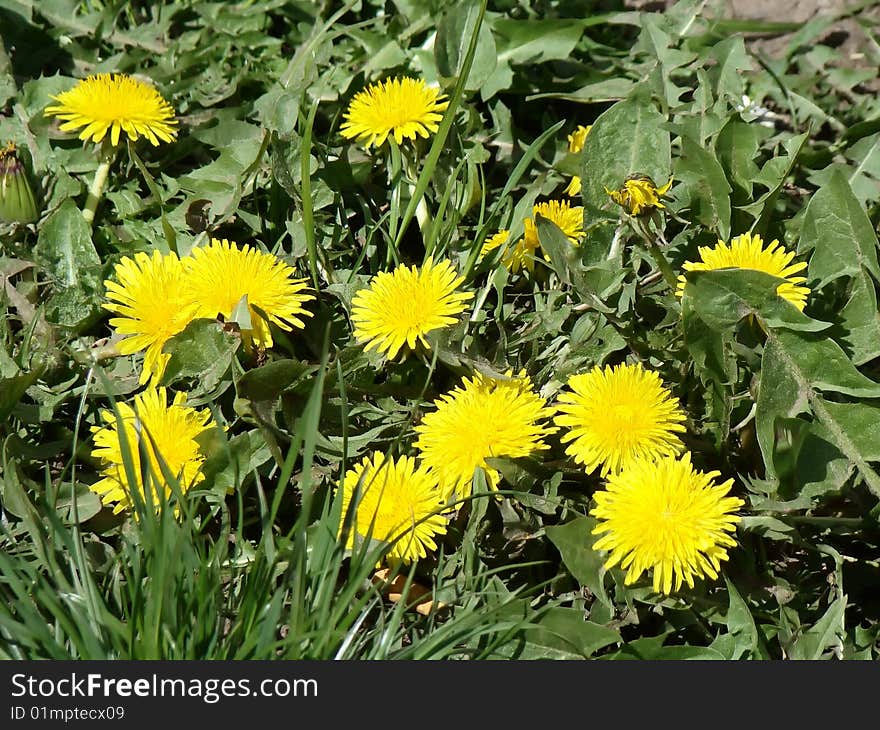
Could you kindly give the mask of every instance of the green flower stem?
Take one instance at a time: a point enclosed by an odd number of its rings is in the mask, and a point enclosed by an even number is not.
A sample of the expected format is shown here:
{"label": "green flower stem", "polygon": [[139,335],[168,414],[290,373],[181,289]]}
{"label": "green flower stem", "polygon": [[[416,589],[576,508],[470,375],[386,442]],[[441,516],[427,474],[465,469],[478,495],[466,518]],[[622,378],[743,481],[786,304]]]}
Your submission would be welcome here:
{"label": "green flower stem", "polygon": [[673,291],[677,288],[677,277],[674,271],[658,245],[656,239],[647,228],[641,219],[634,219],[635,229],[640,236],[645,242],[648,250],[666,282]]}
{"label": "green flower stem", "polygon": [[103,194],[107,179],[110,167],[115,156],[115,148],[111,145],[104,144],[101,154],[101,160],[96,170],[94,178],[89,190],[88,195],[82,214],[87,223],[91,226],[94,220],[97,206]]}

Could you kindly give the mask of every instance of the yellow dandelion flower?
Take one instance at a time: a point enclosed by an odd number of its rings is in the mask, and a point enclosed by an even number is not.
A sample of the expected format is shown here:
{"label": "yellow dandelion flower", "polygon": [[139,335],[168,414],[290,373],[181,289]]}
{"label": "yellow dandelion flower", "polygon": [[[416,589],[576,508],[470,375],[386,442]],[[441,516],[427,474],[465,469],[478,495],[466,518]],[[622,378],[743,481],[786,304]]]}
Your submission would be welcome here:
{"label": "yellow dandelion flower", "polygon": [[74,87],[53,97],[59,103],[45,107],[44,116],[55,116],[64,121],[59,128],[63,131],[72,131],[83,128],[79,135],[80,139],[100,143],[109,132],[112,145],[117,146],[122,132],[135,142],[141,135],[157,147],[161,141],[172,142],[177,134],[173,108],[153,86],[123,74],[108,74],[104,73],[91,76],[78,82]]}
{"label": "yellow dandelion flower", "polygon": [[510,236],[508,229],[502,229],[485,241],[480,252],[480,260],[496,249],[506,244]]}
{"label": "yellow dandelion flower", "polygon": [[[568,149],[570,153],[575,154],[582,151],[585,143],[586,138],[593,125],[579,125],[574,132],[568,135]],[[582,182],[580,177],[575,174],[570,181],[564,191],[566,194],[573,197],[579,194],[582,188]]]}
{"label": "yellow dandelion flower", "polygon": [[[251,327],[240,321],[242,336],[247,345],[270,349],[273,343],[269,322],[286,331],[306,327],[302,317],[309,317],[313,314],[303,308],[303,304],[315,298],[307,292],[306,280],[294,278],[294,269],[276,257],[246,245],[240,247],[234,242],[223,239],[211,239],[209,245],[193,249],[191,256],[182,260],[186,273],[185,294],[191,300],[198,303],[198,317],[214,318],[219,314],[228,320],[242,301],[246,302]],[[256,310],[262,310],[268,320]]]}
{"label": "yellow dandelion flower", "polygon": [[609,478],[605,490],[594,494],[596,505],[590,513],[600,521],[592,532],[603,536],[594,543],[594,549],[611,551],[605,566],[610,568],[618,564],[626,571],[625,584],[632,584],[644,571],[653,570],[653,591],[668,594],[685,583],[692,588],[695,578],[717,579],[720,563],[728,559],[727,548],[737,545],[731,534],[742,517],[732,513],[745,503],[739,498],[726,496],[732,485],[732,478],[716,486],[714,479],[721,474],[717,471],[703,473],[692,468],[690,452],[679,458],[667,456],[655,462],[644,460],[633,462],[626,470]]}
{"label": "yellow dandelion flower", "polygon": [[[806,281],[806,277],[794,275],[808,267],[806,262],[791,263],[795,254],[780,246],[777,240],[771,241],[765,249],[760,235],[745,233],[732,239],[730,244],[721,241],[713,248],[699,246],[700,262],[685,262],[683,268],[687,271],[702,271],[729,268],[737,268],[761,271],[787,280],[777,288],[777,294],[792,303],[800,310],[804,309],[810,289],[799,285]],[[676,295],[683,296],[687,281],[684,275],[679,275]]]}
{"label": "yellow dandelion flower", "polygon": [[584,146],[586,138],[592,127],[592,125],[578,125],[574,132],[568,135],[568,148],[570,153],[577,153],[581,152]]}
{"label": "yellow dandelion flower", "polygon": [[342,518],[339,530],[340,536],[354,496],[358,492],[359,497],[351,521],[346,548],[354,549],[356,536],[365,539],[370,538],[390,543],[388,555],[392,560],[407,563],[426,556],[428,552],[438,549],[434,537],[446,534],[447,520],[439,514],[443,507],[435,476],[423,466],[417,467],[414,459],[404,456],[396,461],[392,458],[387,459],[381,452],[375,451],[346,473],[342,486]]}
{"label": "yellow dandelion flower", "polygon": [[114,268],[116,280],[104,281],[108,301],[102,307],[119,315],[109,320],[116,333],[125,337],[117,345],[117,350],[125,356],[142,350],[146,351],[139,381],[144,384],[150,376],[154,385],[161,379],[170,356],[162,352],[165,343],[173,336],[182,331],[195,315],[196,305],[185,297],[183,290],[184,268],[176,253],[164,254],[154,250],[151,256],[143,252],[136,253],[134,258],[124,257]]}
{"label": "yellow dandelion flower", "polygon": [[346,139],[357,139],[368,148],[372,145],[381,146],[389,135],[400,145],[404,138],[414,139],[418,136],[426,138],[432,133],[436,133],[442,116],[441,112],[447,108],[448,102],[438,88],[427,86],[423,80],[403,77],[376,83],[355,95],[344,117],[345,121],[339,130]]}
{"label": "yellow dandelion flower", "polygon": [[[583,233],[583,206],[573,206],[566,200],[551,200],[533,206],[533,216],[540,215],[557,225],[573,245],[577,245]],[[525,222],[525,237],[538,239],[537,228],[534,218],[527,218]]]}
{"label": "yellow dandelion flower", "polygon": [[[159,455],[178,482],[181,491],[185,492],[204,480],[202,466],[205,459],[196,440],[200,433],[215,427],[209,409],[197,410],[186,406],[186,395],[181,392],[176,394],[171,405],[167,405],[167,394],[165,388],[150,388],[134,398],[135,407],[122,403],[118,405],[127,445],[137,483],[130,483],[124,465],[122,443],[115,414],[109,410],[102,410],[101,415],[104,425],[92,426],[95,446],[91,453],[93,457],[104,462],[102,469],[103,478],[91,486],[92,491],[98,494],[105,506],[115,502],[114,513],[120,512],[134,504],[131,494],[137,492],[145,504],[153,503],[158,506],[161,500],[171,496],[173,491],[160,466]],[[146,491],[145,478],[152,487],[151,498]],[[148,454],[149,464],[142,464],[142,452]]]}
{"label": "yellow dandelion flower", "polygon": [[393,359],[404,345],[413,350],[418,342],[430,350],[430,345],[424,337],[430,332],[451,325],[465,308],[467,302],[474,293],[455,291],[464,280],[447,260],[435,264],[430,256],[421,269],[404,265],[398,266],[392,273],[380,272],[370,280],[368,287],[357,292],[352,301],[352,319],[355,337],[365,344],[365,350],[376,350],[385,354],[388,359]]}
{"label": "yellow dandelion flower", "polygon": [[563,192],[568,195],[573,197],[577,195],[581,192],[582,186],[582,182],[580,176],[573,176]]}
{"label": "yellow dandelion flower", "polygon": [[523,457],[549,447],[542,441],[543,437],[556,431],[554,427],[539,422],[552,416],[553,411],[535,391],[529,377],[522,370],[519,375],[505,379],[497,379],[478,373],[472,378],[464,378],[461,385],[434,401],[435,410],[425,415],[415,430],[419,435],[415,446],[420,452],[421,459],[438,477],[444,500],[454,495],[464,498],[471,494],[473,472],[478,465],[486,471],[489,489],[497,490],[501,475],[486,462],[487,457]]}
{"label": "yellow dandelion flower", "polygon": [[640,365],[621,364],[616,366],[595,367],[590,372],[569,377],[567,385],[571,392],[560,393],[555,423],[567,431],[560,440],[569,444],[565,451],[590,473],[601,466],[601,476],[617,473],[639,459],[654,459],[679,453],[683,446],[677,434],[684,431],[685,415],[672,395],[663,385],[657,373],[645,369]]}
{"label": "yellow dandelion flower", "polygon": [[[493,250],[504,245],[506,250],[502,256],[502,264],[513,273],[523,269],[534,271],[535,254],[540,247],[537,226],[533,218],[526,218],[524,222],[524,235],[511,245],[509,241],[509,231],[505,230],[500,231],[483,244],[480,255],[481,259]],[[580,238],[583,234],[583,207],[579,206],[572,207],[568,200],[552,200],[533,205],[533,216],[541,215],[556,224],[573,245],[578,245]],[[544,252],[544,259],[549,261],[549,257]]]}
{"label": "yellow dandelion flower", "polygon": [[661,209],[666,208],[660,200],[669,190],[673,181],[672,178],[664,185],[658,188],[651,178],[646,175],[638,175],[627,178],[623,187],[614,191],[605,188],[605,192],[611,197],[613,201],[628,211],[631,215],[636,216],[655,208]]}

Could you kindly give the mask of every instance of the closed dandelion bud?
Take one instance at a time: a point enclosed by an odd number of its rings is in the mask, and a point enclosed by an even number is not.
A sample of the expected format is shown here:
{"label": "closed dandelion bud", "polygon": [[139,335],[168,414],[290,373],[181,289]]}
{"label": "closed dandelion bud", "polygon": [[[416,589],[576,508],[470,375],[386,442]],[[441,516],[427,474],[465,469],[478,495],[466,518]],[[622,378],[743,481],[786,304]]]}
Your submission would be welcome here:
{"label": "closed dandelion bud", "polygon": [[0,222],[9,223],[30,223],[36,221],[38,217],[38,211],[33,193],[29,183],[23,163],[19,160],[15,152],[15,146],[10,142],[5,149],[0,150]]}

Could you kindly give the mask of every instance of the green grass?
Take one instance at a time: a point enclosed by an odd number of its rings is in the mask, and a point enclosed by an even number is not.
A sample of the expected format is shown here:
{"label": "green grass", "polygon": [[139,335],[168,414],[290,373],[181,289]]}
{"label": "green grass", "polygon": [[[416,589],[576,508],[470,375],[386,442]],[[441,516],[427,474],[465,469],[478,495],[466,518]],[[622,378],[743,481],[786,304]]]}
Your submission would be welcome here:
{"label": "green grass", "polygon": [[[725,17],[723,2],[680,1],[664,12],[629,12],[616,2],[300,0],[125,2],[118,0],[0,0],[0,141],[15,143],[40,209],[36,222],[0,222],[0,470],[0,658],[456,659],[553,658],[876,659],[880,596],[876,590],[880,443],[875,428],[880,387],[877,226],[880,221],[880,103],[876,94],[877,20],[865,3],[840,16],[859,28],[863,58],[841,49],[834,15],[798,25],[779,18],[746,21]],[[687,412],[685,443],[697,466],[731,479],[746,507],[722,575],[665,596],[653,593],[649,575],[629,585],[593,546],[593,496],[605,483],[569,458],[558,433],[528,459],[492,459],[504,477],[496,499],[478,470],[473,497],[458,505],[435,554],[397,570],[407,583],[431,590],[436,609],[423,616],[410,600],[392,601],[372,580],[388,546],[368,539],[344,549],[353,515],[342,515],[337,486],[351,466],[371,452],[414,456],[415,425],[465,375],[525,370],[551,405],[573,374],[626,360],[657,370]],[[273,332],[275,346],[257,358],[247,352],[233,328],[201,319],[171,340],[167,384],[225,428],[203,438],[205,480],[194,489],[117,515],[89,488],[101,477],[90,434],[101,413],[135,397],[143,355],[118,356],[111,341],[103,285],[121,258],[139,251],[188,252],[212,236],[250,244],[284,259],[314,288],[307,328]],[[137,74],[153,82],[176,110],[181,130],[172,145],[126,144],[117,151],[91,227],[81,217],[101,154],[42,115],[51,96],[98,71]],[[433,334],[430,350],[387,361],[354,340],[350,319],[352,296],[378,272],[428,259],[449,258],[475,296],[456,324]],[[367,152],[338,133],[349,100],[369,83],[403,73],[440,84],[450,103],[434,135]],[[676,276],[701,247],[746,232],[777,240],[807,263],[808,304],[802,314],[775,295],[778,280],[768,275],[725,271],[690,275],[685,299],[676,298],[660,272],[651,235]],[[498,255],[480,258],[482,243],[501,228],[518,238],[535,202],[561,197],[573,173],[583,178],[584,237],[573,248],[549,221],[537,221],[542,249],[533,274],[506,271]],[[674,182],[664,209],[638,227],[605,194],[635,172]],[[594,124],[581,154],[569,153],[566,138],[580,124]],[[128,478],[175,479],[173,474],[137,475],[131,451],[145,444],[125,444]]]}

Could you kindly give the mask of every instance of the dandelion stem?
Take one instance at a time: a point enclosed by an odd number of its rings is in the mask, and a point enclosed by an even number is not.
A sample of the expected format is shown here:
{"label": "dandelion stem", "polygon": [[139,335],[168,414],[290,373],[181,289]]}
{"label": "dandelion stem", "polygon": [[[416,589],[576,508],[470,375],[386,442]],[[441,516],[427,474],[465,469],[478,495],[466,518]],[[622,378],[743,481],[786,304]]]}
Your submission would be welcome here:
{"label": "dandelion stem", "polygon": [[97,206],[103,194],[111,164],[114,156],[115,148],[106,146],[102,149],[101,160],[96,170],[94,178],[89,190],[88,195],[82,214],[87,223],[91,226],[94,220]]}
{"label": "dandelion stem", "polygon": [[655,242],[648,243],[648,249],[668,285],[675,291],[677,284],[677,278],[671,266]]}
{"label": "dandelion stem", "polygon": [[[648,250],[657,266],[670,288],[675,290],[677,286],[677,278],[674,271],[658,245],[656,237],[650,232],[642,220],[636,218],[635,223],[635,230],[645,242]],[[663,234],[658,234],[661,238]]]}

